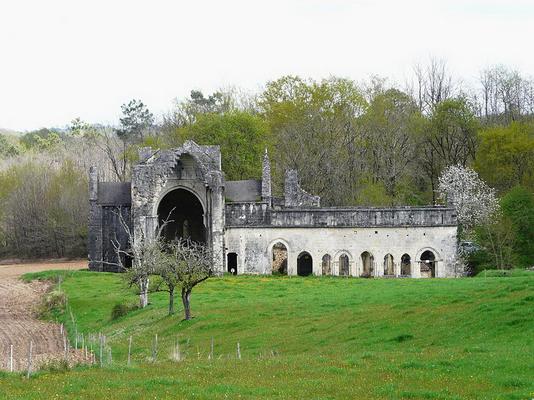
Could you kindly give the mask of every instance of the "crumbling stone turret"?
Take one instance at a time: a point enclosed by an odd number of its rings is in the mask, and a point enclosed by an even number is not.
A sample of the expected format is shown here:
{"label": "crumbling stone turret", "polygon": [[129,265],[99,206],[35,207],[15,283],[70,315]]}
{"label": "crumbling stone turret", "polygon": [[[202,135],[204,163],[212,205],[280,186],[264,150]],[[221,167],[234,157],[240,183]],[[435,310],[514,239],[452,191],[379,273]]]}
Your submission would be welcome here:
{"label": "crumbling stone turret", "polygon": [[298,171],[291,169],[286,170],[285,177],[284,193],[285,199],[285,207],[320,207],[320,197],[312,195],[303,190],[300,186],[298,180]]}

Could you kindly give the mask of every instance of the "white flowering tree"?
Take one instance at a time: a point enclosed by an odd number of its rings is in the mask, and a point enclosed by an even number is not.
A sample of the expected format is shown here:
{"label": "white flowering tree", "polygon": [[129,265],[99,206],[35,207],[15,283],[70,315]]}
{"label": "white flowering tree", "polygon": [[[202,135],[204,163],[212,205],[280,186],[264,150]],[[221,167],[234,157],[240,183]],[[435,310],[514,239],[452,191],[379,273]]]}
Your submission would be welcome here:
{"label": "white flowering tree", "polygon": [[492,218],[496,217],[500,209],[499,203],[494,189],[488,186],[478,175],[473,169],[459,165],[453,165],[445,169],[439,179],[438,189],[441,198],[455,207],[459,224],[463,227],[467,229],[490,222]]}
{"label": "white flowering tree", "polygon": [[[438,186],[440,197],[456,208],[459,225],[469,235],[473,235],[484,251],[488,256],[488,262],[498,268],[503,268],[510,263],[510,229],[500,210],[500,206],[494,189],[486,185],[472,169],[457,165],[446,168],[440,177]],[[463,262],[467,270],[472,268],[467,261],[470,253],[466,253],[460,246],[458,256]]]}

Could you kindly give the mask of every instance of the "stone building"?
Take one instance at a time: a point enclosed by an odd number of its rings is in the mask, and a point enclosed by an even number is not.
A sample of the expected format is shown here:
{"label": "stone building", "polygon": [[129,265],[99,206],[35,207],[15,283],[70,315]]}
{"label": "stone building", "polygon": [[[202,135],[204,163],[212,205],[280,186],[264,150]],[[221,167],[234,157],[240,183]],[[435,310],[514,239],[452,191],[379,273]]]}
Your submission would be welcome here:
{"label": "stone building", "polygon": [[297,171],[286,170],[283,198],[273,197],[269,159],[266,152],[263,161],[262,180],[225,181],[221,166],[220,146],[205,146],[189,141],[179,148],[171,150],[141,149],[139,162],[133,169],[131,183],[99,182],[96,170],[92,169],[90,175],[90,198],[89,247],[90,269],[101,271],[117,271],[117,261],[112,239],[127,248],[128,238],[124,226],[128,227],[135,237],[152,237],[163,220],[173,221],[166,225],[163,234],[167,239],[186,238],[207,243],[213,250],[216,271],[242,274],[337,275],[375,277],[452,277],[461,273],[456,264],[457,221],[454,209],[442,206],[374,208],[364,207],[320,207],[320,197],[309,194],[299,186]]}

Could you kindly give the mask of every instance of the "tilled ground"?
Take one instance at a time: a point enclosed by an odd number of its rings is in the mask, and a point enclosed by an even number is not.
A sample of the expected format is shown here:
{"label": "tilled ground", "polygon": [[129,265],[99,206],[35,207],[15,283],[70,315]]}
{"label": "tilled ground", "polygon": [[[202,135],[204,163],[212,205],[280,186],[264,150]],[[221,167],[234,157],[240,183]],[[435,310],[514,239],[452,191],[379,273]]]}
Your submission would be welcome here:
{"label": "tilled ground", "polygon": [[[49,361],[65,359],[65,344],[63,335],[59,324],[45,322],[38,319],[35,310],[42,303],[42,298],[50,287],[50,283],[35,281],[27,284],[18,278],[21,274],[52,269],[78,269],[86,267],[86,261],[74,261],[74,262],[40,263],[5,265],[0,265],[0,369],[9,370],[11,346],[13,346],[13,369],[18,371],[27,369],[30,342],[32,342],[32,368],[36,369],[41,365]],[[67,358],[71,364],[82,360],[84,356],[80,351],[70,351]]]}

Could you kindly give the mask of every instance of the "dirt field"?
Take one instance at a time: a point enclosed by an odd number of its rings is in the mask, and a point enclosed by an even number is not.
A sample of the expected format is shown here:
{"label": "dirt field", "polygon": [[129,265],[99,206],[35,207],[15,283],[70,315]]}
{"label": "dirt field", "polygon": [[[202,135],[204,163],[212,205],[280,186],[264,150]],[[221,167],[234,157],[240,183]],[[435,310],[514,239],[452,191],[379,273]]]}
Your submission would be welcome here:
{"label": "dirt field", "polygon": [[[63,269],[68,270],[86,268],[88,263],[84,260],[64,262],[41,262],[22,264],[0,265],[0,369],[10,370],[10,349],[13,344],[13,370],[25,370],[27,366],[27,360],[30,341],[33,342],[32,358],[35,368],[47,360],[58,359],[64,357],[64,341],[60,326],[57,324],[44,322],[37,319],[35,313],[35,309],[41,302],[42,297],[50,287],[48,283],[35,281],[30,283],[25,283],[19,280],[19,276],[25,273],[56,269]],[[78,358],[79,354],[72,354],[72,359]]]}

